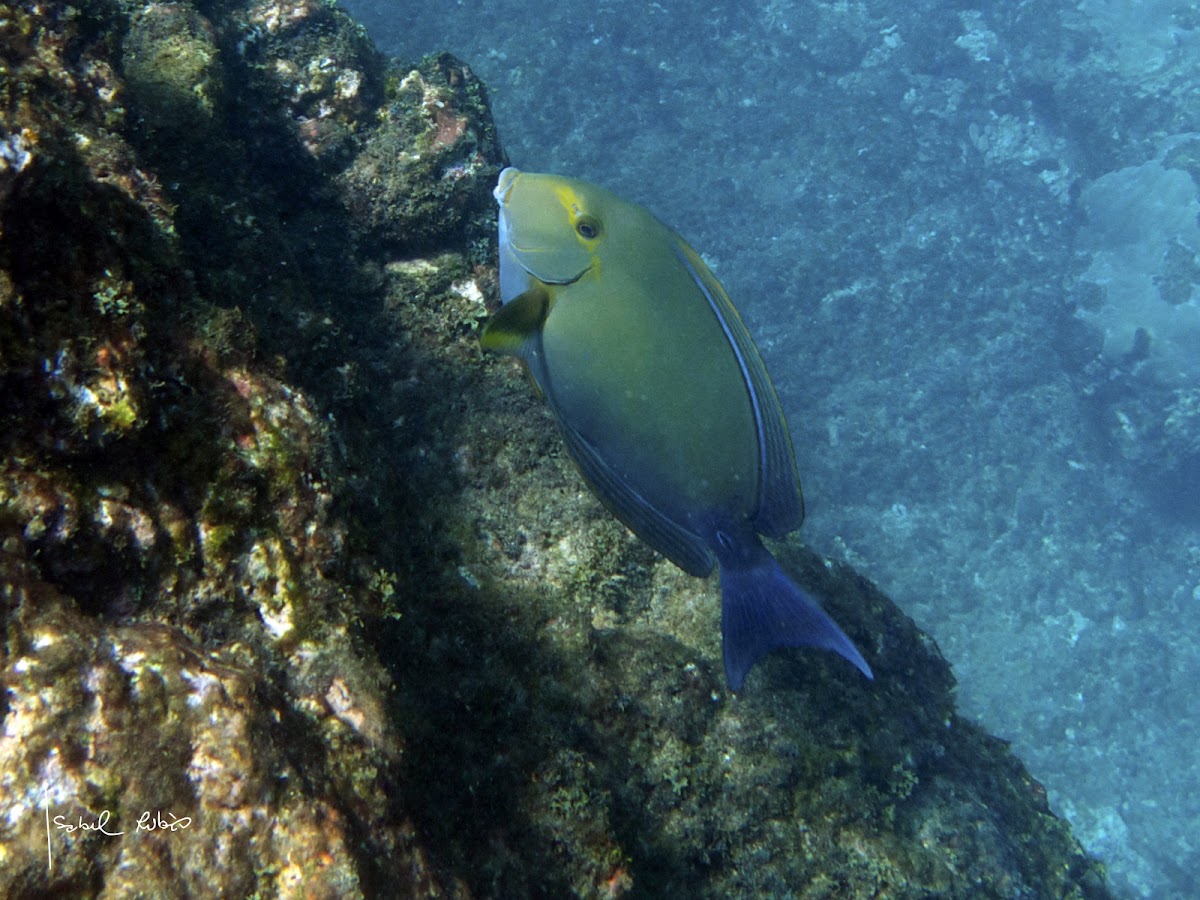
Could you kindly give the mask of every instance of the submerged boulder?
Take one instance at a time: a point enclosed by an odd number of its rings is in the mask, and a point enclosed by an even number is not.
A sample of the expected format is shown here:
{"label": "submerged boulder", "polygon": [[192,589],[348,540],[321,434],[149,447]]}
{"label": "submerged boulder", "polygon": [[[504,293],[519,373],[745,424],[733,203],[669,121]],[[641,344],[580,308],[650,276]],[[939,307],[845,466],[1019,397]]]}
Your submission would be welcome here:
{"label": "submerged boulder", "polygon": [[565,458],[550,418],[510,362],[481,356],[476,336],[495,299],[493,181],[504,160],[480,82],[448,54],[405,65],[382,59],[355,24],[326,2],[149,3],[98,0],[49,6],[18,0],[0,25],[0,543],[3,703],[0,707],[0,895],[503,896],[1107,896],[1103,878],[1006,745],[955,715],[952,674],[935,646],[873,585],[791,542],[774,548],[784,566],[821,596],[873,663],[875,683],[820,652],[774,653],[733,698],[720,680],[718,585],[685,576],[635,540],[599,506]]}

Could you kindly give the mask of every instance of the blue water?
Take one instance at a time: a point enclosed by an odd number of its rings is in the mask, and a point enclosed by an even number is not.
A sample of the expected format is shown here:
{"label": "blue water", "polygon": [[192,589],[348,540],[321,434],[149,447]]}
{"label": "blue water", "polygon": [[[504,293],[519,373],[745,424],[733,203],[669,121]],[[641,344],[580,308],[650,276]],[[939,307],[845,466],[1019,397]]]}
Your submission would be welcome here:
{"label": "blue water", "polygon": [[963,711],[1010,740],[1090,851],[1107,862],[1115,889],[1128,896],[1200,896],[1200,723],[1194,698],[1200,679],[1200,215],[1200,88],[1200,14],[1193,3],[1086,0],[1078,4],[831,2],[698,3],[682,0],[564,4],[548,0],[424,5],[397,0],[352,0],[346,4],[388,52],[411,58],[441,48],[457,53],[489,84],[503,141],[515,166],[593,179],[653,209],[704,254],[741,308],[771,370],[792,426],[809,513],[802,535],[820,552],[850,562],[881,584],[939,643],[957,672]]}

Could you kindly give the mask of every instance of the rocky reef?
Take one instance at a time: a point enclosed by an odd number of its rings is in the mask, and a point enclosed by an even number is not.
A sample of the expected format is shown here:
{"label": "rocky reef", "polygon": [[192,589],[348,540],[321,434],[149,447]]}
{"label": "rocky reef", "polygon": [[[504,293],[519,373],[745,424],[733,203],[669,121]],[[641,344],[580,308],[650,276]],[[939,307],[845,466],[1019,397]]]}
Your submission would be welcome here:
{"label": "rocky reef", "polygon": [[495,298],[492,184],[503,159],[481,82],[446,54],[409,65],[381,58],[353,21],[321,0],[43,4],[18,0],[0,18],[0,607],[3,620],[0,756],[0,896],[28,896],[647,896],[1107,897],[1103,872],[1048,810],[1043,792],[1003,744],[955,715],[952,675],[934,645],[873,585],[793,543],[776,547],[782,563],[819,594],[871,660],[877,681],[868,684],[841,661],[815,652],[774,654],[733,698],[721,681],[717,584],[688,578],[641,545],[603,511],[566,460],[548,415],[509,361],[481,357],[475,337]]}

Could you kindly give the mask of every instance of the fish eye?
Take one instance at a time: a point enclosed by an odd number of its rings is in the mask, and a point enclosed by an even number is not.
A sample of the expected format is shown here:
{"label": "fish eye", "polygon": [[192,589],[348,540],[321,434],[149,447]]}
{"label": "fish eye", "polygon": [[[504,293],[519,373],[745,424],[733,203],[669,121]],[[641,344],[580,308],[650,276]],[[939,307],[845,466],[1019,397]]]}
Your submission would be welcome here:
{"label": "fish eye", "polygon": [[594,239],[600,235],[600,225],[598,221],[590,217],[583,217],[576,223],[576,229],[578,234],[585,239],[590,240]]}

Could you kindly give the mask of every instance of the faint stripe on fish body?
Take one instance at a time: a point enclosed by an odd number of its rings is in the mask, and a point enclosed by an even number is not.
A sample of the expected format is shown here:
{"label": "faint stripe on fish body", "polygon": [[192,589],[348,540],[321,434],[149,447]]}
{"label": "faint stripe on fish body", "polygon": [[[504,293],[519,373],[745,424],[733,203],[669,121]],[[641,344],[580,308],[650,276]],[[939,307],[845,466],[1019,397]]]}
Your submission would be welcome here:
{"label": "faint stripe on fish body", "polygon": [[678,245],[673,248],[675,256],[681,261],[705,297],[713,313],[721,327],[738,363],[747,390],[750,397],[759,449],[759,507],[763,502],[763,495],[767,481],[768,448],[760,399],[747,362],[731,328],[712,294],[692,263]]}

